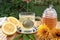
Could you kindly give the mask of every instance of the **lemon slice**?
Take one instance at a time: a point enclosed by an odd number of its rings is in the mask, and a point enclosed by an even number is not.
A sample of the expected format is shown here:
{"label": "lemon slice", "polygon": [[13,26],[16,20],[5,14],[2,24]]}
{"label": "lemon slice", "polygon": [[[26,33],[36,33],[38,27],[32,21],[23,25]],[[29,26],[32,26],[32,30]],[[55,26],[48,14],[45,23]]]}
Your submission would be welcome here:
{"label": "lemon slice", "polygon": [[18,27],[19,26],[19,22],[18,19],[17,19],[14,17],[9,17],[8,16],[7,21],[12,23],[16,25]]}
{"label": "lemon slice", "polygon": [[8,35],[13,35],[17,30],[16,26],[10,22],[5,22],[7,23],[3,24],[2,29],[3,32]]}

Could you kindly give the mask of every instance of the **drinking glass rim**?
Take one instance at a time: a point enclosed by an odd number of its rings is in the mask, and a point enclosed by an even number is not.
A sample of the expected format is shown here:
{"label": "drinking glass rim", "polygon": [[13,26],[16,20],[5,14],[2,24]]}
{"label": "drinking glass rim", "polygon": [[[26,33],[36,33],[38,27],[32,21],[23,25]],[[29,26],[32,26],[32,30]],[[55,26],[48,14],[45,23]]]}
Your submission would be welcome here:
{"label": "drinking glass rim", "polygon": [[19,15],[34,15],[35,17],[35,12],[20,12]]}

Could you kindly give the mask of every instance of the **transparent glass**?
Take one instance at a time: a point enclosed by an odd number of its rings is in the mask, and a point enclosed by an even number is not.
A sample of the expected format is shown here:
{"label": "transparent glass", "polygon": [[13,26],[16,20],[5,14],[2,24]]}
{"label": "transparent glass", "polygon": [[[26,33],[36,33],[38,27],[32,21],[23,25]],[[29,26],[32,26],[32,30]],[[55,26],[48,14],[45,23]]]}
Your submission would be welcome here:
{"label": "transparent glass", "polygon": [[50,7],[46,9],[43,14],[42,19],[42,23],[44,23],[51,29],[55,27],[56,27],[57,23],[57,13],[55,9],[51,7]]}
{"label": "transparent glass", "polygon": [[34,25],[35,17],[35,13],[31,12],[21,12],[19,15],[19,20],[21,24],[22,24],[24,28],[32,28]]}

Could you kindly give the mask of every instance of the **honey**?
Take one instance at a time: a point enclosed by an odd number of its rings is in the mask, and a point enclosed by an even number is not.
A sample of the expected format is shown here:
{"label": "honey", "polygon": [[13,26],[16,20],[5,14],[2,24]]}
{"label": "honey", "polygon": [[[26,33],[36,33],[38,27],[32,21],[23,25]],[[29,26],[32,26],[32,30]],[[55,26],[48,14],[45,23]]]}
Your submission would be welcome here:
{"label": "honey", "polygon": [[56,27],[57,22],[57,18],[47,18],[43,17],[42,19],[42,23],[45,23],[47,26],[48,27],[51,29],[55,27]]}

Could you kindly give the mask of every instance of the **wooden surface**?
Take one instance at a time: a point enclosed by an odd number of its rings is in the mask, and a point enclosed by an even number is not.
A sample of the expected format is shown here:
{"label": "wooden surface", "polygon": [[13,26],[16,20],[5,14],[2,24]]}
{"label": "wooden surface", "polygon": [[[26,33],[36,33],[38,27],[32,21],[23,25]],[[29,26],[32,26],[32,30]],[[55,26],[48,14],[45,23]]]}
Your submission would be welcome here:
{"label": "wooden surface", "polygon": [[[19,34],[17,33],[13,34],[15,35],[9,36],[8,35],[7,40],[13,40],[14,38],[15,37]],[[41,24],[41,22],[40,21],[36,21],[35,24],[36,26],[37,24],[37,26]],[[36,33],[35,34],[36,40],[38,40],[38,36],[37,38]],[[59,28],[60,22],[56,23],[59,25],[57,25]],[[21,38],[20,40],[22,40]]]}

